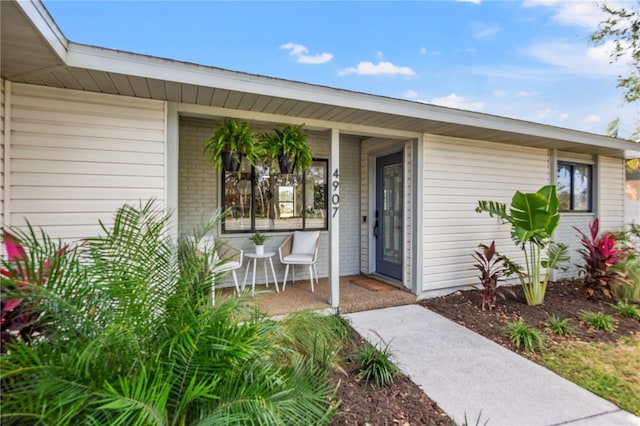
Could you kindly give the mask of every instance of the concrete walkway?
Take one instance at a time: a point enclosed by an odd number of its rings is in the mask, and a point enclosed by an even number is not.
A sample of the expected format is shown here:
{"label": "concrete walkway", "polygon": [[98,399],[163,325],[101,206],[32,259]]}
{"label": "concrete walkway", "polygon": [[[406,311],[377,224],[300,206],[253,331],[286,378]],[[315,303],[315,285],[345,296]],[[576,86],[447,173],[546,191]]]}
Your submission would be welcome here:
{"label": "concrete walkway", "polygon": [[552,425],[587,426],[640,425],[640,419],[548,370],[481,336],[431,311],[417,305],[406,305],[345,315],[357,331],[374,345],[383,339],[383,345],[388,343],[401,370],[406,374],[458,424],[462,424],[466,418],[470,426],[478,424],[515,426]]}

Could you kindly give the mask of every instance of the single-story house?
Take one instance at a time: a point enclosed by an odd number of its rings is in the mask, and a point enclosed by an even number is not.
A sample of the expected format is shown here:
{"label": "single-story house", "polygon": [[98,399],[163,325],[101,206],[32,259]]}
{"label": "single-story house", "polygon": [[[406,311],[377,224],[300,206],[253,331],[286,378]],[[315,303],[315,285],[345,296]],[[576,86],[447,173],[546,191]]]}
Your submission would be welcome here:
{"label": "single-story house", "polygon": [[[558,183],[564,212],[556,238],[575,249],[579,245],[573,226],[584,228],[597,215],[604,230],[624,227],[624,153],[637,149],[637,145],[623,140],[514,119],[249,74],[75,43],[67,39],[39,0],[1,1],[0,160],[0,223],[4,226],[40,225],[53,236],[73,240],[98,233],[97,219],[109,223],[116,208],[124,203],[155,198],[160,205],[175,213],[172,233],[178,237],[221,208],[232,212],[215,233],[239,248],[249,249],[248,236],[256,229],[269,233],[268,249],[273,249],[295,229],[321,230],[318,274],[329,279],[331,305],[339,306],[339,276],[379,273],[422,298],[478,283],[471,254],[478,244],[495,240],[500,252],[522,259],[509,237],[509,227],[473,210],[480,199],[509,202],[515,190],[532,192],[549,183]],[[247,168],[232,176],[214,171],[203,153],[203,142],[212,135],[213,123],[229,116],[249,123],[259,131],[290,124],[305,126],[315,165],[303,176],[268,175],[269,171]],[[284,268],[276,261],[280,280]]]}

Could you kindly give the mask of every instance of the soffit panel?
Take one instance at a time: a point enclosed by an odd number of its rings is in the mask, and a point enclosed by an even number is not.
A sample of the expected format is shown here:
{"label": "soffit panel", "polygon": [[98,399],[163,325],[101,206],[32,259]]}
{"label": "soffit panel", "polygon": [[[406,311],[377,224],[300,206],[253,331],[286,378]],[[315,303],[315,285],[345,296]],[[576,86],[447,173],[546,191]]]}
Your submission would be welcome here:
{"label": "soffit panel", "polygon": [[181,102],[193,104],[196,104],[198,90],[198,86],[187,84],[181,84]]}
{"label": "soffit panel", "polygon": [[199,105],[203,105],[210,106],[212,102],[212,101],[214,90],[213,88],[203,87],[199,87],[196,99],[196,103]]}
{"label": "soffit panel", "polygon": [[26,18],[16,3],[8,1],[0,1],[0,45],[1,77],[12,81],[25,82],[29,75],[63,64],[61,60],[45,42],[39,31],[34,28],[30,20]]}

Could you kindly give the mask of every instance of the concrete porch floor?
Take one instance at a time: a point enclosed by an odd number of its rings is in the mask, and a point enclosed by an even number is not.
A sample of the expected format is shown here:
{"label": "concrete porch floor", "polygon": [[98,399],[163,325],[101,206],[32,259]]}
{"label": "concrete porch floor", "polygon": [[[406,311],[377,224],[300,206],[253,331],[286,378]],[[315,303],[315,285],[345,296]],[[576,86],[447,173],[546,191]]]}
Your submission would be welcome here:
{"label": "concrete porch floor", "polygon": [[[311,293],[309,279],[299,280],[294,283],[288,280],[286,291],[282,292],[282,283],[279,282],[280,292],[276,293],[272,282],[267,289],[264,284],[256,284],[255,291],[255,296],[252,300],[257,304],[259,310],[270,316],[280,315],[303,310],[319,310],[331,308],[328,302],[328,278],[321,278],[315,286],[315,293]],[[416,296],[409,292],[389,285],[386,291],[373,291],[354,284],[351,280],[365,277],[356,275],[340,277],[340,313],[349,313],[395,306],[411,304],[416,303]],[[234,288],[222,288],[218,296],[225,297],[233,293]],[[247,288],[250,292],[250,284]]]}

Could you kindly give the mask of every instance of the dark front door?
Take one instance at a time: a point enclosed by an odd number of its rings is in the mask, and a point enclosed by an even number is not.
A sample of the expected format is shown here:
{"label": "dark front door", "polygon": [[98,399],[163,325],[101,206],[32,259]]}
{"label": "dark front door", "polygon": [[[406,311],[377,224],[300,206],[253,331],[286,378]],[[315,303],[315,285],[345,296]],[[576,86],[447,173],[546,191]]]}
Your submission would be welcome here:
{"label": "dark front door", "polygon": [[403,230],[403,156],[402,152],[396,153],[376,158],[376,193],[374,230],[376,253],[376,272],[396,279],[401,280],[402,276]]}

